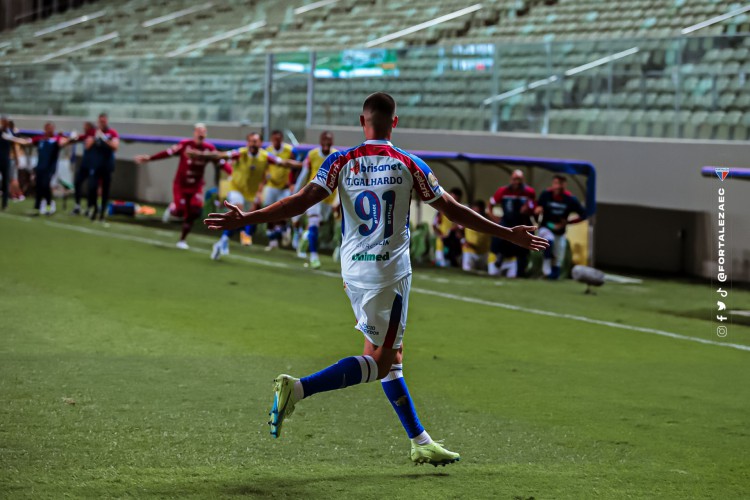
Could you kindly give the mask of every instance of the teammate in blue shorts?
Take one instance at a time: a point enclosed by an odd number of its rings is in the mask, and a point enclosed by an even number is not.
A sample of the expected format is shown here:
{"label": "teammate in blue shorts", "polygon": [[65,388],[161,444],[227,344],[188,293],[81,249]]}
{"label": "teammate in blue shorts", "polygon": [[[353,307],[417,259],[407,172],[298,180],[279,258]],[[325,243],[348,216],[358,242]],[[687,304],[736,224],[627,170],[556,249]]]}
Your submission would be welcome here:
{"label": "teammate in blue shorts", "polygon": [[212,230],[234,229],[247,225],[292,218],[325,199],[338,187],[341,202],[343,233],[341,250],[342,276],[357,322],[356,327],[365,337],[363,355],[344,358],[331,366],[301,379],[282,374],[275,379],[270,426],[273,437],[280,437],[283,423],[301,400],[318,393],[379,380],[411,441],[411,461],[442,466],[459,460],[460,456],[433,441],[420,422],[402,374],[403,349],[402,341],[406,324],[412,272],[409,253],[409,206],[412,192],[458,225],[505,239],[530,250],[545,250],[547,241],[531,233],[537,228],[530,226],[503,227],[461,205],[443,191],[432,171],[420,158],[395,147],[390,141],[392,130],[397,124],[396,103],[390,95],[378,92],[365,99],[360,120],[367,141],[354,148],[331,154],[319,169],[316,177],[299,192],[258,211],[244,213],[238,207],[225,202],[229,212],[212,214],[203,222]]}

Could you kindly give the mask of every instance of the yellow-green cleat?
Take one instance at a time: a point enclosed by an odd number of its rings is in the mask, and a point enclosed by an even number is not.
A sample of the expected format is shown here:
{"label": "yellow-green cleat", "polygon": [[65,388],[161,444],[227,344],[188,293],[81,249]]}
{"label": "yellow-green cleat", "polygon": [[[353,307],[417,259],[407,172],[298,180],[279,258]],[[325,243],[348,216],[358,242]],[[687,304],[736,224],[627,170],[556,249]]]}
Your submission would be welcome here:
{"label": "yellow-green cleat", "polygon": [[440,443],[434,441],[429,444],[419,445],[412,442],[411,453],[411,460],[416,464],[431,464],[436,467],[440,465],[444,466],[456,462],[460,460],[460,454],[445,449]]}
{"label": "yellow-green cleat", "polygon": [[274,396],[272,408],[269,415],[271,419],[268,423],[271,428],[270,433],[275,438],[280,438],[282,425],[286,417],[290,416],[293,412],[295,407],[295,402],[293,396],[294,387],[295,383],[298,379],[286,374],[281,374],[274,381]]}

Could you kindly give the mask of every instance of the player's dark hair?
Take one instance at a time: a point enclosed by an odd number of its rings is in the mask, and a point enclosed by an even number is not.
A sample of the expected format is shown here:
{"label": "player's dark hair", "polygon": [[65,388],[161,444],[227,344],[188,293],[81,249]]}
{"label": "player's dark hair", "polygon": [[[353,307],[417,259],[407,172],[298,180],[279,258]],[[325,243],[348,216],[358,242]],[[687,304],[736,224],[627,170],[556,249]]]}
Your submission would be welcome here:
{"label": "player's dark hair", "polygon": [[321,131],[320,138],[327,136],[331,136],[329,137],[333,138],[333,136],[332,132],[326,130],[322,132]]}
{"label": "player's dark hair", "polygon": [[283,137],[284,134],[283,133],[281,130],[275,129],[277,130],[272,130],[271,135],[271,136],[276,135],[281,135]]}
{"label": "player's dark hair", "polygon": [[251,137],[256,136],[260,137],[260,133],[258,132],[251,132],[247,134],[246,139],[248,139],[248,141]]}
{"label": "player's dark hair", "polygon": [[474,200],[473,206],[479,208],[478,212],[483,213],[486,211],[486,205],[484,201],[480,199],[475,201]]}
{"label": "player's dark hair", "polygon": [[396,110],[396,103],[392,96],[383,92],[377,92],[368,96],[363,103],[363,112],[370,112],[370,124],[377,133],[382,134],[386,133],[391,129]]}
{"label": "player's dark hair", "polygon": [[567,182],[567,177],[563,175],[559,174],[555,174],[553,178],[558,180],[561,182]]}
{"label": "player's dark hair", "polygon": [[108,118],[108,114],[105,112],[103,112],[99,114],[98,117],[101,118],[103,117]]}
{"label": "player's dark hair", "polygon": [[457,187],[455,187],[450,189],[450,194],[460,198],[463,196],[463,192],[461,188]]}

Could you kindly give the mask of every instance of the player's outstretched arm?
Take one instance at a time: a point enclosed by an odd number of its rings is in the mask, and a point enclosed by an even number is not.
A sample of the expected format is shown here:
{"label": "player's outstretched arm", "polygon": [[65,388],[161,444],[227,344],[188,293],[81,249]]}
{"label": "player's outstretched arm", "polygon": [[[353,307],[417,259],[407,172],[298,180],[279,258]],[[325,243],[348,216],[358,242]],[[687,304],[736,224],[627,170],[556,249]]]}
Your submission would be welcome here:
{"label": "player's outstretched arm", "polygon": [[297,193],[260,210],[245,213],[236,206],[225,201],[225,206],[230,210],[225,213],[211,213],[203,222],[209,229],[218,230],[236,229],[247,225],[271,222],[288,219],[294,216],[302,214],[309,208],[328,197],[329,193],[322,187],[316,184],[309,184]]}
{"label": "player's outstretched arm", "polygon": [[537,251],[545,250],[549,245],[547,240],[531,233],[537,228],[533,226],[517,226],[509,228],[496,224],[467,207],[460,204],[451,196],[443,193],[443,196],[432,203],[432,206],[442,214],[455,223],[470,229],[504,239],[524,248]]}

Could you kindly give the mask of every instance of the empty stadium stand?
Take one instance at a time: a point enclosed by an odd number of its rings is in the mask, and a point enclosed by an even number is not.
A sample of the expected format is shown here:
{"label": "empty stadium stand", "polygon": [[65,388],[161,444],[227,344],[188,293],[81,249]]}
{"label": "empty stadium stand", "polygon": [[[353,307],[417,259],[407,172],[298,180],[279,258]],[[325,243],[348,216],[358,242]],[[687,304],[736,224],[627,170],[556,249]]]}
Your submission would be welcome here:
{"label": "empty stadium stand", "polygon": [[[388,59],[388,69],[377,76],[364,72],[355,77],[335,78],[316,73],[312,117],[317,124],[351,124],[363,95],[377,88],[391,92],[399,99],[404,127],[731,140],[750,140],[750,94],[745,90],[750,72],[750,16],[742,4],[705,0],[493,0],[474,3],[469,0],[324,0],[300,2],[248,1],[165,2],[103,0],[0,33],[0,101],[4,112],[90,116],[106,108],[116,118],[263,122],[267,53],[274,53],[271,101],[272,124],[300,133],[305,128],[310,51],[315,51],[319,66],[331,60]],[[706,20],[737,12],[729,18],[701,27]]]}

